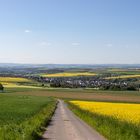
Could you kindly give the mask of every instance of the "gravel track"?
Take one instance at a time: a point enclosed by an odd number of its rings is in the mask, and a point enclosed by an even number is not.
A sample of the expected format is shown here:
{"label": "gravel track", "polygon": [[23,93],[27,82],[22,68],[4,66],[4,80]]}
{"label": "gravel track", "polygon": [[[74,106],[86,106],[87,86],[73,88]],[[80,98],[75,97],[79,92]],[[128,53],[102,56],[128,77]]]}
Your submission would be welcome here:
{"label": "gravel track", "polygon": [[105,140],[105,138],[98,133],[98,132],[93,129],[80,119],[71,112],[67,107],[63,101],[59,100],[59,102],[57,108],[50,124],[47,129],[47,130],[44,134],[42,140]]}

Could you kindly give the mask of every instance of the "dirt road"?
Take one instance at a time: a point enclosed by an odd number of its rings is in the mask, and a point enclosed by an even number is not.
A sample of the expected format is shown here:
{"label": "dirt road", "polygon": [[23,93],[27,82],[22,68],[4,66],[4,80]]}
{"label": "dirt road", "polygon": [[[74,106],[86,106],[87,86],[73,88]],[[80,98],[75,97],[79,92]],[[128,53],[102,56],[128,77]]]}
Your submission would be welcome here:
{"label": "dirt road", "polygon": [[77,140],[104,140],[106,139],[97,132],[90,127],[84,122],[73,114],[67,107],[64,103],[64,102],[60,100],[58,104],[58,106],[50,124],[47,129],[43,136],[43,140]]}

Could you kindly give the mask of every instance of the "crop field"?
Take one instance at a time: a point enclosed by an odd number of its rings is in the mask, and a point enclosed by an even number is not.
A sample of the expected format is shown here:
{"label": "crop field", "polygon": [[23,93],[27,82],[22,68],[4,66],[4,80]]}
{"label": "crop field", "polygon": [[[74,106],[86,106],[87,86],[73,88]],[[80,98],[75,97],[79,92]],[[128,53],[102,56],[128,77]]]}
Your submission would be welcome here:
{"label": "crop field", "polygon": [[9,88],[40,88],[36,86],[32,86],[28,85],[29,83],[27,85],[27,82],[24,86],[23,83],[15,83],[5,82],[0,82],[1,83],[2,83],[2,84],[6,89]]}
{"label": "crop field", "polygon": [[123,75],[111,77],[105,78],[108,79],[119,79],[117,78],[122,79],[135,78],[140,78],[140,73],[139,75],[135,74],[137,75]]}
{"label": "crop field", "polygon": [[[97,103],[94,101],[100,101],[98,103],[102,103],[101,101],[114,102],[118,102],[116,105],[119,105],[119,102],[130,102],[136,103],[140,103],[140,92],[134,91],[136,92],[122,91],[100,91],[89,89],[57,89],[53,88],[43,89],[31,89],[25,88],[21,89],[17,88],[10,88],[4,93],[0,93],[0,138],[7,140],[11,140],[32,139],[41,135],[44,127],[43,126],[48,122],[51,117],[56,105],[56,101],[49,97],[53,97],[66,100],[66,101],[77,100],[89,100],[91,101],[86,103]],[[118,126],[118,121],[111,119],[111,124],[109,119],[114,117],[112,116],[106,116],[101,114],[97,114],[93,116],[93,112],[85,111],[81,110],[79,114],[79,107],[77,107],[73,104],[70,103],[73,108],[79,117],[80,117],[88,123],[95,128],[98,127],[97,132],[98,131],[104,135],[109,139],[113,139],[113,135],[121,140],[127,140],[124,138],[119,137],[125,135],[121,132],[125,129],[127,130],[126,134],[130,133],[133,138],[137,137],[133,134],[136,133],[137,135],[137,126],[133,125],[138,122],[137,121],[131,125],[124,124],[122,127]],[[129,132],[127,128],[131,129],[134,131]],[[102,120],[107,120],[106,122],[102,122]],[[118,134],[120,136],[116,136],[114,133]],[[117,131],[121,131],[119,133],[115,131]],[[120,122],[124,122],[123,120]],[[118,129],[116,130],[116,126]],[[111,137],[107,136],[111,135]],[[132,140],[134,139],[127,139]],[[133,108],[130,109],[133,110]],[[95,120],[95,122],[92,121]],[[114,127],[115,124],[115,129]]]}
{"label": "crop field", "polygon": [[107,78],[108,79],[124,78],[126,79],[127,78],[140,78],[140,69],[107,69],[105,72],[113,74],[118,74],[119,76]]}
{"label": "crop field", "polygon": [[136,74],[140,73],[140,69],[125,69],[117,68],[119,69],[116,68],[112,69],[114,68],[110,69],[107,69],[108,72],[115,72],[119,73],[123,72],[121,73],[132,74]]}
{"label": "crop field", "polygon": [[138,140],[140,137],[140,104],[120,103],[113,103],[103,102],[75,101],[69,101],[69,105],[70,107],[73,111],[76,114],[84,120],[89,124],[95,128],[107,138],[110,140],[117,140],[115,139],[124,140]]}
{"label": "crop field", "polygon": [[[120,103],[114,103],[100,102],[96,102],[80,101],[72,101],[70,102],[74,104],[75,105],[76,105],[82,109],[85,110],[95,113],[102,115],[109,116],[113,117],[122,121],[126,121],[130,123],[137,124],[135,125],[140,124],[140,104],[136,104]],[[133,114],[132,112],[133,110]]]}
{"label": "crop field", "polygon": [[14,83],[15,82],[28,82],[32,81],[25,78],[21,78],[13,77],[0,77],[0,82],[8,82],[6,83],[10,82]]}
{"label": "crop field", "polygon": [[1,82],[4,86],[5,87],[18,87],[20,82],[20,84],[23,83],[29,83],[32,81],[25,78],[9,77],[0,77],[0,84]]}
{"label": "crop field", "polygon": [[[8,93],[9,92],[13,92],[12,94],[17,95],[28,95],[39,96],[50,97],[50,96],[63,99],[72,99],[87,100],[98,101],[121,102],[127,102],[140,103],[140,92],[134,91],[136,92],[130,91],[102,91],[92,90],[74,89],[40,89],[32,89],[28,91],[26,88],[26,90],[24,89],[21,91],[17,89],[9,89]],[[16,90],[19,92],[15,92]]]}
{"label": "crop field", "polygon": [[26,79],[28,78],[14,77],[0,77],[0,82],[4,87],[9,88],[39,88],[36,86],[37,84],[38,83],[32,80]]}
{"label": "crop field", "polygon": [[[138,130],[140,129],[139,124],[139,106],[137,107],[134,105],[139,105],[140,101],[140,91],[108,91],[96,90],[89,88],[85,89],[81,88],[74,89],[64,88],[44,88],[36,86],[32,86],[34,81],[22,78],[2,77],[0,82],[7,84],[5,89],[3,93],[0,93],[0,138],[7,140],[11,140],[32,139],[38,139],[38,137],[42,135],[44,128],[50,119],[55,109],[56,102],[52,97],[66,100],[73,111],[80,117],[90,125],[97,129],[103,135],[110,140],[114,140],[118,139],[123,140],[137,140],[140,136]],[[80,103],[85,103],[84,107],[88,106],[90,110],[86,110],[80,106],[76,106],[74,102],[68,102],[72,100],[81,100]],[[101,109],[95,105],[97,102],[99,106],[106,108],[106,110],[104,111],[99,110],[99,112],[95,112],[94,113],[90,107],[97,107],[97,109]],[[127,109],[125,105],[128,105],[129,110],[125,114],[123,109]],[[101,106],[101,101],[108,102]],[[116,114],[119,109],[119,113],[118,117]],[[92,105],[88,105],[88,103],[93,103]],[[105,113],[103,114],[98,113],[100,112]],[[123,104],[119,102],[125,102]],[[112,110],[109,108],[112,107]],[[133,114],[130,113],[133,111]],[[86,102],[83,100],[87,100]],[[117,109],[114,111],[113,109]]]}
{"label": "crop field", "polygon": [[93,76],[98,75],[96,73],[84,72],[64,72],[62,73],[48,74],[42,74],[42,76],[47,77],[70,77],[83,76]]}
{"label": "crop field", "polygon": [[50,98],[39,97],[31,96],[24,96],[4,95],[0,94],[0,139],[7,140],[13,140],[32,139],[38,137],[42,132],[41,127],[42,127],[47,124],[51,117],[53,113],[55,108],[56,102],[54,99]]}

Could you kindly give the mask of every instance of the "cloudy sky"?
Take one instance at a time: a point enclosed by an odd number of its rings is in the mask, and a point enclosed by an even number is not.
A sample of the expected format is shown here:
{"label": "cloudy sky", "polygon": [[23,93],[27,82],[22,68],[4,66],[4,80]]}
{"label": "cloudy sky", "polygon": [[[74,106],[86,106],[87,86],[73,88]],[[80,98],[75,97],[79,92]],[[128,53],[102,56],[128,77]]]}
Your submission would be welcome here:
{"label": "cloudy sky", "polygon": [[140,63],[140,0],[0,0],[0,63],[41,63],[80,64],[91,64],[128,63]]}

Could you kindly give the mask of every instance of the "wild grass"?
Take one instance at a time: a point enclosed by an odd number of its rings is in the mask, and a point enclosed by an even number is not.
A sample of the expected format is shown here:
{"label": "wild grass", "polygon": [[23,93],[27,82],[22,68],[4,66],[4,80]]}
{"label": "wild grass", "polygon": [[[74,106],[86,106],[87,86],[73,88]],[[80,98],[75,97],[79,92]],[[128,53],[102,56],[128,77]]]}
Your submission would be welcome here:
{"label": "wild grass", "polygon": [[[87,109],[88,110],[84,109],[87,107],[86,104],[82,107],[80,105],[80,107],[72,102],[68,102],[70,108],[73,112],[90,125],[106,137],[107,139],[112,140],[139,140],[140,138],[140,125],[137,121],[137,123],[133,123],[130,121],[123,119],[125,118],[121,119],[118,117],[114,117],[111,115],[103,113],[101,112],[107,109],[107,107],[101,109],[100,107],[97,109],[95,106],[96,109],[92,109],[94,108],[94,105],[91,106],[93,107],[91,110]],[[135,114],[133,114],[133,117],[134,119],[138,117],[140,116],[135,116]],[[98,109],[100,108],[100,113],[94,110]],[[129,113],[128,115],[127,119],[129,117]],[[108,106],[109,108],[112,106]],[[115,103],[118,104],[120,103]],[[90,103],[92,103],[91,101]],[[132,112],[133,113],[133,109]],[[137,111],[139,111],[138,109]],[[129,108],[128,109],[129,111]]]}
{"label": "wild grass", "polygon": [[42,129],[49,121],[54,111],[56,106],[56,102],[54,99],[45,97],[25,96],[17,96],[11,95],[13,96],[7,95],[0,95],[0,138],[3,140],[29,140],[36,139],[41,135],[43,130]]}

